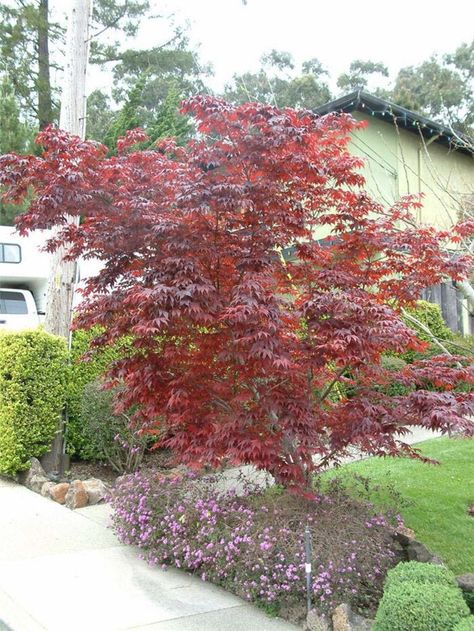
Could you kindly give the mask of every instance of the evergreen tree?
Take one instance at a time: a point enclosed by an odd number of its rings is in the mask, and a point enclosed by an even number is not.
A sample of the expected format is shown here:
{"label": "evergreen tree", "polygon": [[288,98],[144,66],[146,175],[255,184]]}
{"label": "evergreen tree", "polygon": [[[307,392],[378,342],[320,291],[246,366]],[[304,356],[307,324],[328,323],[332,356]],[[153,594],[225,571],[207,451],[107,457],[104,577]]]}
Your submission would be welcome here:
{"label": "evergreen tree", "polygon": [[[13,152],[16,153],[27,153],[32,150],[33,144],[34,130],[30,128],[27,124],[21,121],[18,107],[10,80],[5,74],[0,81],[0,155]],[[15,218],[22,209],[12,205],[3,203],[0,198],[0,225],[12,225]]]}
{"label": "evergreen tree", "polygon": [[178,144],[183,144],[188,140],[192,133],[192,126],[188,118],[180,114],[179,110],[181,99],[175,84],[172,84],[155,120],[147,130],[152,145],[158,140],[169,137],[175,138]]}
{"label": "evergreen tree", "polygon": [[125,134],[128,130],[140,127],[140,120],[138,116],[138,109],[142,101],[142,97],[143,89],[145,85],[147,76],[144,72],[130,91],[127,96],[125,103],[107,132],[104,139],[104,143],[109,149],[109,155],[115,153],[118,139]]}

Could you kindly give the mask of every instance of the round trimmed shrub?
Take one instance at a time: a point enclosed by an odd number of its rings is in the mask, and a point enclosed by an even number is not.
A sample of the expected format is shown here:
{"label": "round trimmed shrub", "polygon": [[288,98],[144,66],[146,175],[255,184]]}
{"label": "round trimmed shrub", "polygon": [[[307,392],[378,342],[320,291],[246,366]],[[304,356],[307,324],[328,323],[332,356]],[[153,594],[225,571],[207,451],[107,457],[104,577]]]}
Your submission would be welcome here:
{"label": "round trimmed shrub", "polygon": [[0,473],[12,474],[27,468],[29,458],[41,456],[48,451],[54,436],[66,400],[67,349],[65,340],[39,330],[0,333]]}
{"label": "round trimmed shrub", "polygon": [[391,585],[389,589],[385,591],[375,617],[374,631],[452,631],[457,623],[470,614],[469,610],[458,589],[443,584],[423,584],[406,581],[398,584]]}
{"label": "round trimmed shrub", "polygon": [[472,615],[462,619],[459,623],[457,623],[453,630],[454,631],[474,631],[474,616]]}
{"label": "round trimmed shrub", "polygon": [[383,588],[387,590],[398,584],[406,582],[421,584],[434,584],[445,585],[451,587],[457,587],[457,583],[453,574],[446,566],[414,561],[400,563],[394,568],[389,571]]}

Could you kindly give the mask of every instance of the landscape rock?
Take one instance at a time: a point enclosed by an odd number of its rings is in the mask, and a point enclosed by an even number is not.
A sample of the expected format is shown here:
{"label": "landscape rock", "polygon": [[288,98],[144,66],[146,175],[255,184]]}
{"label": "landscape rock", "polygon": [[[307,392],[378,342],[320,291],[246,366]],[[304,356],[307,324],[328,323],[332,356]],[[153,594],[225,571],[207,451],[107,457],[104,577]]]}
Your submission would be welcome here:
{"label": "landscape rock", "polygon": [[53,484],[50,490],[50,498],[54,501],[60,504],[65,504],[66,496],[68,491],[70,487],[70,483],[60,483],[58,484]]}
{"label": "landscape rock", "polygon": [[330,627],[327,619],[321,616],[313,609],[307,614],[306,623],[305,627],[306,631],[329,631]]}
{"label": "landscape rock", "polygon": [[353,612],[351,620],[351,629],[354,631],[371,631],[374,624],[374,620],[369,619],[359,615]]}
{"label": "landscape rock", "polygon": [[44,484],[50,482],[48,478],[42,475],[31,475],[28,479],[26,486],[31,490],[37,493],[41,493]]}
{"label": "landscape rock", "polygon": [[429,563],[439,565],[444,565],[444,563],[442,559],[438,556],[436,555],[432,555],[431,560],[430,558]]}
{"label": "landscape rock", "polygon": [[332,615],[333,631],[371,631],[374,621],[363,617],[352,611],[350,605],[344,603],[337,606]]}
{"label": "landscape rock", "polygon": [[410,542],[414,540],[416,535],[414,531],[404,525],[399,525],[395,530],[393,534],[393,538],[397,541],[403,546],[408,546]]}
{"label": "landscape rock", "polygon": [[415,540],[413,540],[406,546],[406,550],[409,561],[413,560],[421,562],[431,562],[434,556],[423,544]]}
{"label": "landscape rock", "polygon": [[54,482],[48,481],[44,483],[43,484],[40,493],[43,497],[50,497],[50,491],[53,486],[54,488]]}
{"label": "landscape rock", "polygon": [[87,494],[88,498],[88,505],[94,505],[104,500],[105,496],[107,495],[108,489],[107,485],[100,479],[91,478],[87,480],[83,481],[83,486]]}
{"label": "landscape rock", "polygon": [[82,481],[78,480],[74,480],[71,484],[66,494],[65,500],[65,504],[68,508],[72,509],[76,509],[85,507],[88,503],[88,497]]}
{"label": "landscape rock", "polygon": [[334,611],[332,615],[333,631],[351,631],[352,628],[350,620],[351,618],[351,610],[348,604],[343,603],[338,606]]}
{"label": "landscape rock", "polygon": [[456,577],[457,582],[462,591],[470,593],[474,593],[474,573],[470,573],[462,575]]}
{"label": "landscape rock", "polygon": [[31,479],[35,476],[39,476],[47,480],[46,472],[45,472],[38,459],[34,458],[30,458],[30,468],[26,471],[21,473],[19,476],[20,483],[30,488]]}

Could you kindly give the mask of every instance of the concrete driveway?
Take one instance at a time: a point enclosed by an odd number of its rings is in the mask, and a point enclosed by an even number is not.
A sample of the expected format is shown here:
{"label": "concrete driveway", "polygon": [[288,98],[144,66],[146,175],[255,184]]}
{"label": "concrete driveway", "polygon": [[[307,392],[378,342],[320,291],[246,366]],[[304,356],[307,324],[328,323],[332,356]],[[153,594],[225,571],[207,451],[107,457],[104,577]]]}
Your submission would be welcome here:
{"label": "concrete driveway", "polygon": [[120,544],[108,527],[108,506],[102,505],[71,511],[16,484],[0,478],[0,631],[156,631],[290,631],[298,628],[280,619],[270,619],[261,611],[219,588],[174,569],[164,571],[149,566],[139,558],[136,550]]}

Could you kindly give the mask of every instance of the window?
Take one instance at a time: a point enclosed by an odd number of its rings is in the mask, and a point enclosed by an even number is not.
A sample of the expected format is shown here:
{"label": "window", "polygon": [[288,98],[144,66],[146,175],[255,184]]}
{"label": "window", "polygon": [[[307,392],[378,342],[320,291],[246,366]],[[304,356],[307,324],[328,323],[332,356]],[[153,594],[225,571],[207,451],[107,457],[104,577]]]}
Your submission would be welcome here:
{"label": "window", "polygon": [[19,245],[15,244],[0,243],[0,263],[21,263],[21,249]]}
{"label": "window", "polygon": [[0,314],[17,315],[23,315],[28,314],[27,304],[24,296],[21,292],[0,291]]}

